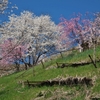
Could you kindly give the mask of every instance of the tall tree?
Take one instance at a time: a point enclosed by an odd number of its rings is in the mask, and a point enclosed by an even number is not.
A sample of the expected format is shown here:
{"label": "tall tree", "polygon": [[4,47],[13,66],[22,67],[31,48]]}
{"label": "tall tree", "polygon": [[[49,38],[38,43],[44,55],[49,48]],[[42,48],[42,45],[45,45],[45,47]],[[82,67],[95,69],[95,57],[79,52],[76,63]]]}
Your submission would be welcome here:
{"label": "tall tree", "polygon": [[61,18],[61,22],[59,23],[58,28],[60,31],[59,40],[59,44],[61,45],[58,45],[60,50],[60,48],[66,49],[71,48],[76,45],[80,46],[79,47],[80,52],[83,50],[81,49],[85,50],[83,49],[89,48],[89,41],[88,41],[91,36],[90,37],[91,22],[91,21],[87,19],[83,19],[83,20],[79,17],[81,16],[79,16],[75,18],[71,18],[70,20],[64,19],[66,18]]}
{"label": "tall tree", "polygon": [[9,17],[9,22],[5,23],[3,28],[3,32],[1,33],[3,33],[1,41],[6,39],[7,38],[14,38],[17,45],[18,44],[26,44],[28,45],[27,49],[28,51],[26,56],[29,56],[30,59],[30,55],[33,60],[33,64],[36,64],[38,60],[41,55],[46,53],[50,51],[53,46],[54,48],[54,46],[56,42],[57,32],[57,28],[53,21],[51,20],[50,16],[46,15],[37,16],[32,13],[28,11],[23,11],[20,16],[14,15],[14,14]]}

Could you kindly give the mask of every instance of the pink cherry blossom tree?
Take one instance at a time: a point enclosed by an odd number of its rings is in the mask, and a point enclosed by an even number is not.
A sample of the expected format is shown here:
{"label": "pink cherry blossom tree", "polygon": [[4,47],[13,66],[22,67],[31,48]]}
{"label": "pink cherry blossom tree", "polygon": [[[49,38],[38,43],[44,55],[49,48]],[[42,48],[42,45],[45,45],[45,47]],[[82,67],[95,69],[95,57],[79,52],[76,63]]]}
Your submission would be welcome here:
{"label": "pink cherry blossom tree", "polygon": [[91,30],[91,35],[92,43],[94,50],[93,55],[94,63],[95,61],[96,55],[95,57],[96,53],[96,46],[99,45],[100,45],[100,12],[93,14],[95,15],[95,19],[94,17],[93,21],[91,21],[91,26],[92,26],[90,30]]}
{"label": "pink cherry blossom tree", "polygon": [[91,21],[87,19],[83,19],[82,21],[80,16],[79,16],[75,18],[71,18],[70,20],[64,19],[66,18],[61,18],[61,22],[59,23],[58,28],[60,32],[59,42],[58,43],[60,44],[58,48],[61,49],[71,48],[75,45],[78,45],[79,47],[80,53],[82,50],[86,50],[84,49],[89,48],[89,41],[88,41],[91,36],[90,33],[91,25]]}
{"label": "pink cherry blossom tree", "polygon": [[13,42],[15,41],[11,39],[8,39],[4,41],[0,46],[0,54],[2,59],[0,61],[0,65],[3,66],[9,66],[11,64],[16,64],[16,68],[18,72],[19,70],[19,66],[21,61],[24,61],[22,60],[25,54],[26,49],[25,45],[17,45]]}
{"label": "pink cherry blossom tree", "polygon": [[95,18],[93,22],[91,22],[92,26],[91,31],[95,39],[93,40],[98,44],[100,44],[100,12],[96,13],[95,14]]}

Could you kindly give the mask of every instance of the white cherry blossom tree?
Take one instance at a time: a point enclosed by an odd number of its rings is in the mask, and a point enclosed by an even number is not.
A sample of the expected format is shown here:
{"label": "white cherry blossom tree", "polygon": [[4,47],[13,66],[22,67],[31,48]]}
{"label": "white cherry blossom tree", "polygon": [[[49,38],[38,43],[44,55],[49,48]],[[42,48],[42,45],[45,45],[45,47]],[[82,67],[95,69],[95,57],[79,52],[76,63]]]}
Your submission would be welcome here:
{"label": "white cherry blossom tree", "polygon": [[0,14],[2,14],[7,7],[8,4],[8,0],[0,0]]}
{"label": "white cherry blossom tree", "polygon": [[[13,38],[15,40],[16,44],[17,45],[21,44],[25,44],[29,45],[27,47],[27,52],[25,56],[25,57],[29,57],[29,59],[32,59],[32,64],[36,64],[39,58],[42,54],[45,54],[51,50],[51,48],[55,47],[56,40],[57,34],[57,29],[55,23],[51,20],[50,16],[46,15],[37,16],[35,15],[31,12],[27,11],[23,11],[20,16],[18,16],[13,14],[10,16],[9,17],[9,21],[4,24],[2,30],[2,38],[0,38],[2,44],[2,41],[7,39],[8,38]],[[30,60],[29,61],[30,64]]]}

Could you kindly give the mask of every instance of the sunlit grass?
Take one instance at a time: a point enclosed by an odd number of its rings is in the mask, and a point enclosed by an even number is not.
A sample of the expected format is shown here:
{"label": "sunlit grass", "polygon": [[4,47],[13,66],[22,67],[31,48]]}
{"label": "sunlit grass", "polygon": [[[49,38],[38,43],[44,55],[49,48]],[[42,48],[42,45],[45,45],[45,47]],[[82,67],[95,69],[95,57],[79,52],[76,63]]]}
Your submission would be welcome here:
{"label": "sunlit grass", "polygon": [[[81,94],[72,100],[82,100],[81,98],[85,99],[84,98],[85,96],[83,92],[82,87],[81,88],[77,86],[75,87],[61,86],[45,87],[47,86],[39,87],[33,87],[35,88],[29,87],[27,86],[23,88],[21,84],[17,84],[21,81],[31,80],[32,81],[37,81],[48,80],[53,79],[57,77],[72,77],[70,76],[77,77],[82,77],[87,76],[85,77],[95,78],[96,76],[96,80],[95,83],[93,87],[87,88],[88,90],[92,90],[91,94],[95,93],[96,94],[100,93],[100,62],[97,63],[97,68],[94,67],[93,64],[91,64],[83,66],[79,66],[75,68],[74,68],[70,66],[66,68],[55,68],[56,64],[56,62],[64,62],[68,63],[84,61],[90,61],[90,58],[88,57],[89,53],[93,58],[93,51],[92,49],[81,53],[78,53],[78,52],[67,55],[63,54],[63,59],[60,55],[57,59],[54,59],[44,63],[45,68],[42,67],[42,64],[40,64],[36,66],[33,68],[26,70],[27,71],[22,71],[18,73],[16,73],[6,76],[0,78],[0,100],[34,100],[34,99],[38,94],[41,91],[45,91],[49,90],[51,91],[55,91],[55,89],[58,89],[63,88],[65,92],[70,90],[73,94],[76,91],[82,92],[82,94]],[[100,47],[97,47],[96,50],[96,57],[99,57],[100,59]],[[51,94],[48,94],[47,98],[51,96]],[[50,66],[54,66],[54,68],[49,68]]]}

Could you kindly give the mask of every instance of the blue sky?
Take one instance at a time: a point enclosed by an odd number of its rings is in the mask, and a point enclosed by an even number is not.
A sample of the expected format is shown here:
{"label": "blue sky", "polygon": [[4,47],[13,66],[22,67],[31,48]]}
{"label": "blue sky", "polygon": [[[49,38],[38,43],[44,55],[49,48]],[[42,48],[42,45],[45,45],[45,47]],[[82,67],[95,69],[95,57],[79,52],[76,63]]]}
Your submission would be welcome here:
{"label": "blue sky", "polygon": [[87,12],[99,12],[100,10],[100,0],[8,0],[13,3],[12,4],[12,5],[16,4],[18,7],[18,11],[17,9],[14,13],[18,14],[24,10],[28,10],[33,12],[36,15],[46,14],[50,15],[53,21],[55,21],[55,22],[57,25],[60,21],[60,17],[62,17],[62,16],[66,18],[68,18],[72,17],[74,13],[79,14],[77,13],[82,13],[83,15]]}

